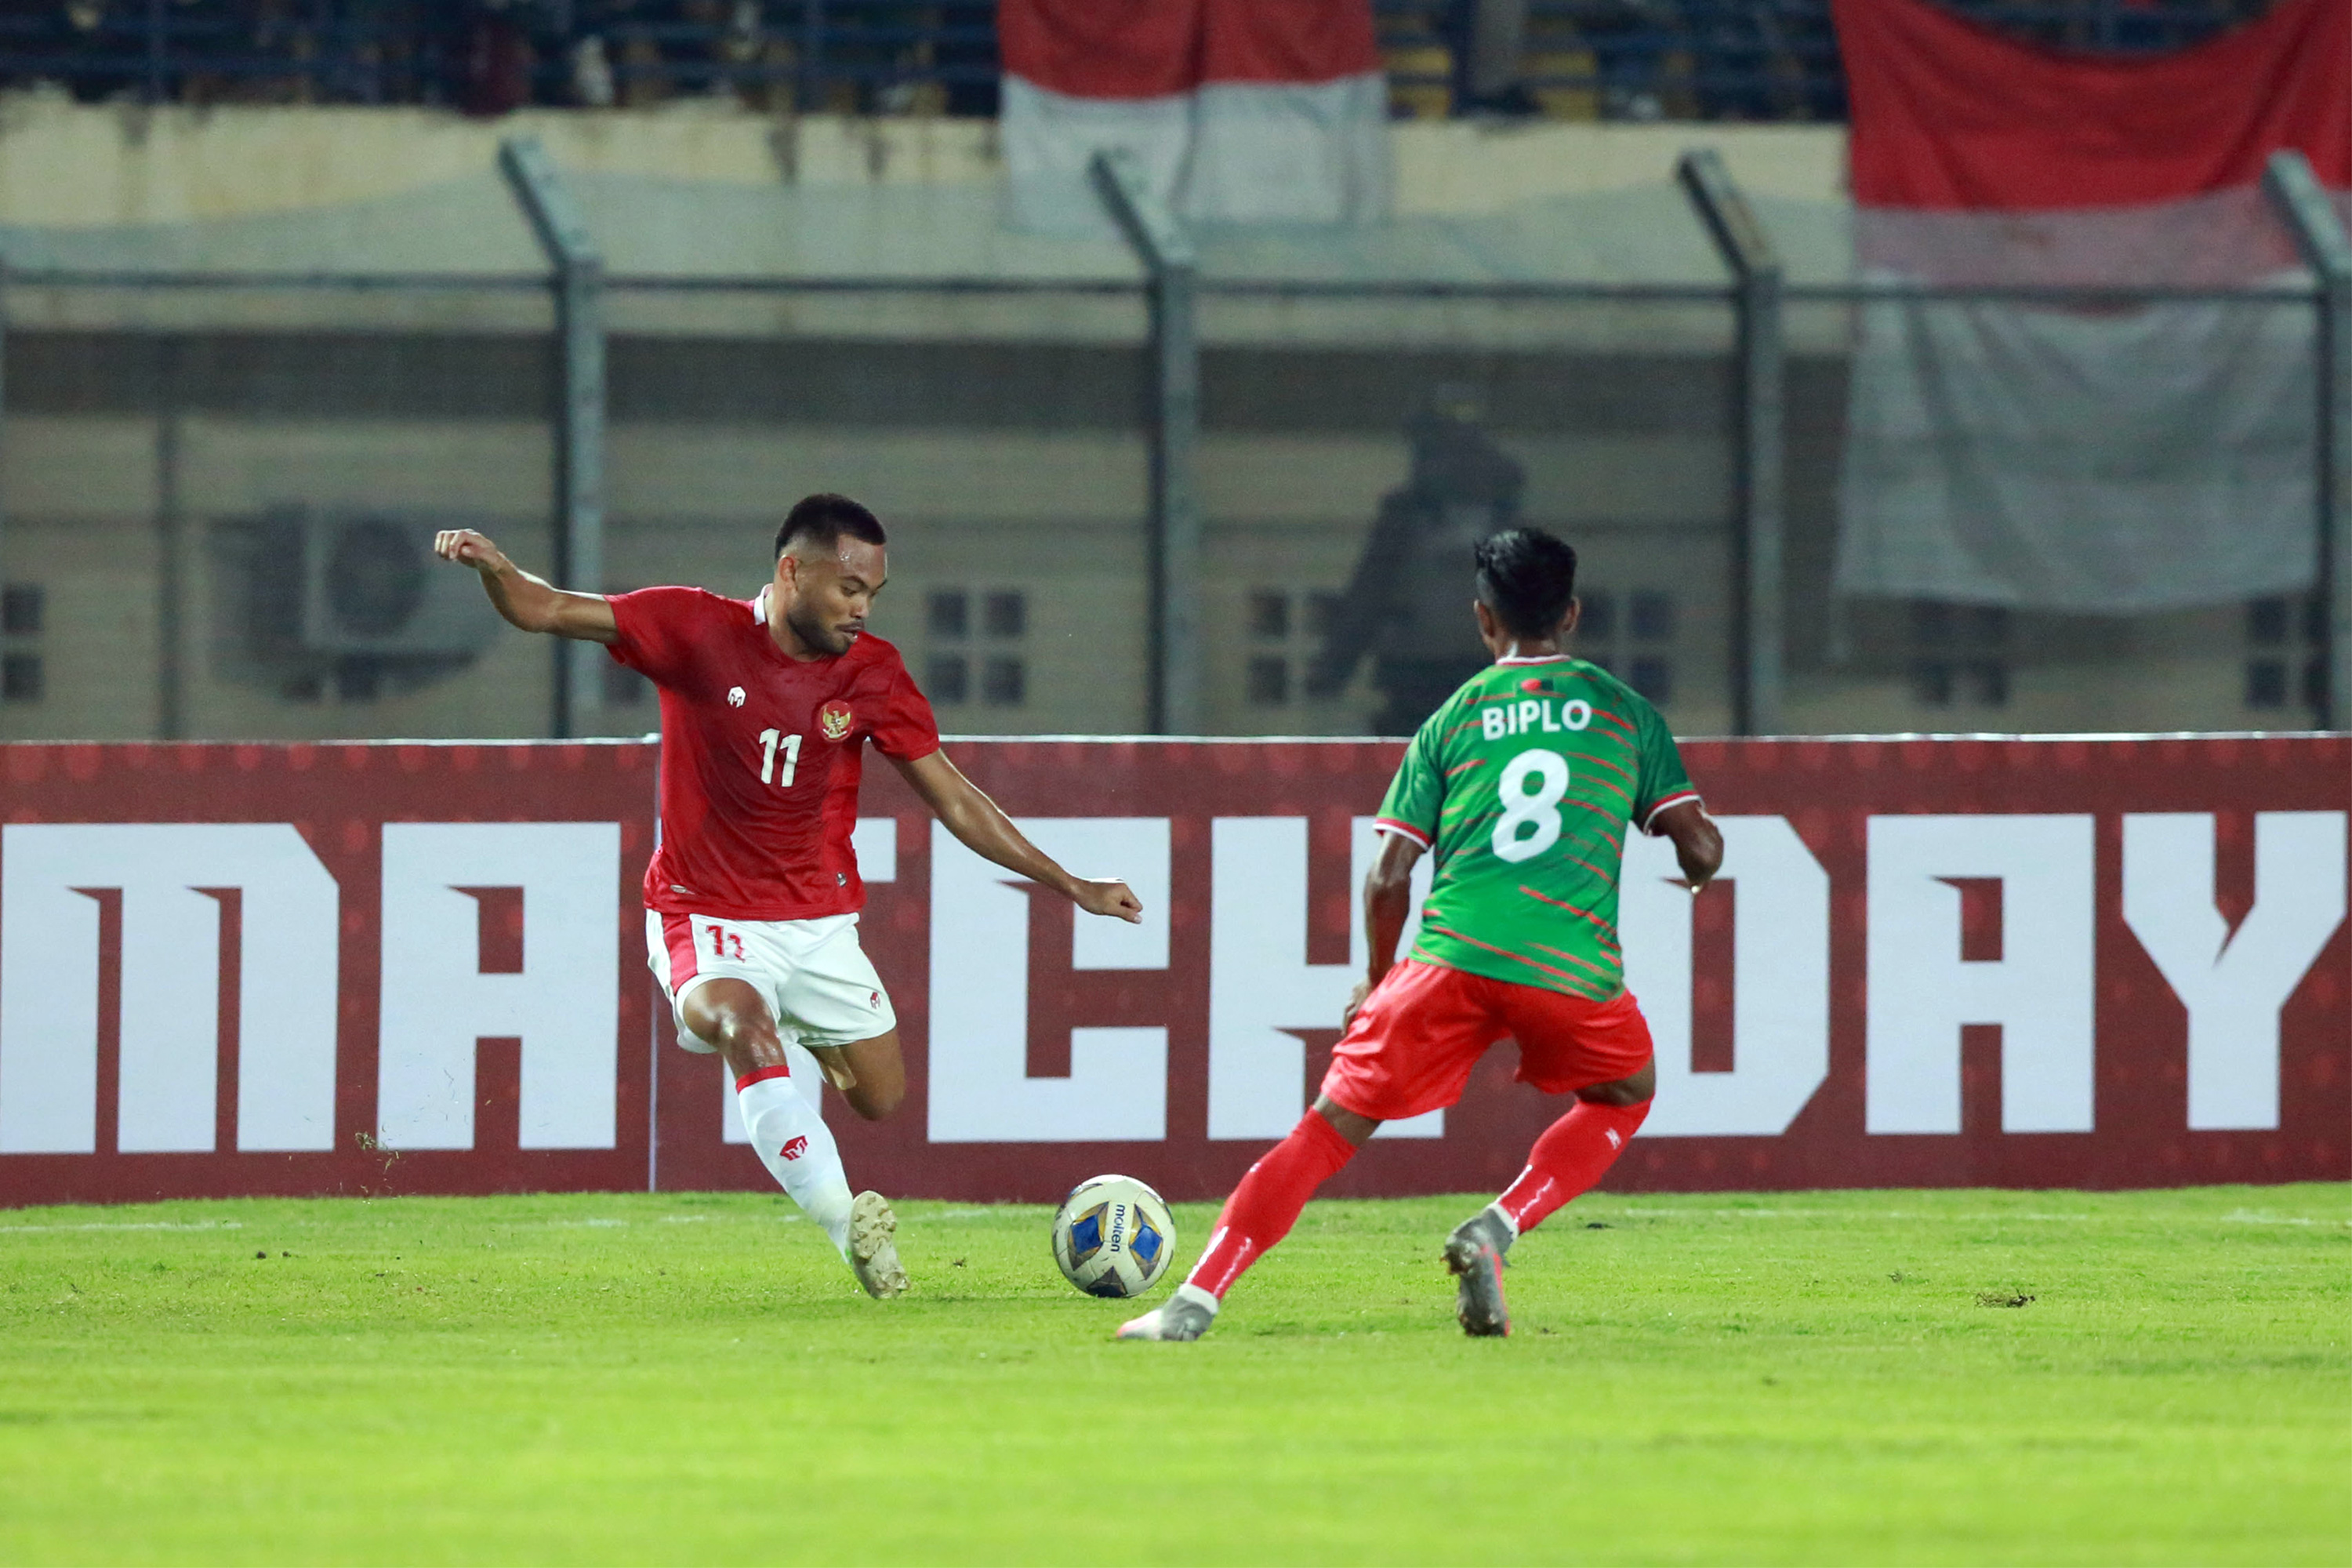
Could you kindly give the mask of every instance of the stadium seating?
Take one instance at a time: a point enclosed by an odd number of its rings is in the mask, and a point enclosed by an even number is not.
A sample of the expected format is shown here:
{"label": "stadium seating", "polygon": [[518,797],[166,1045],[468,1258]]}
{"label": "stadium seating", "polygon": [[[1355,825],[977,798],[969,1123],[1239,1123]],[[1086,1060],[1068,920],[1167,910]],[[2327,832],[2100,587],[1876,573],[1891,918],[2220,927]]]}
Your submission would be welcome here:
{"label": "stadium seating", "polygon": [[[428,103],[491,115],[523,106],[645,107],[681,98],[718,96],[758,110],[986,115],[996,112],[998,68],[992,0],[316,0],[299,6],[278,0],[0,0],[0,89],[49,84],[87,101],[125,98],[145,102]],[[1764,121],[1838,121],[1845,105],[1828,0],[1528,0],[1517,111],[1559,119]],[[1980,21],[2062,46],[2126,51],[2175,49],[2263,10],[2264,0],[1946,0]],[[1475,0],[1373,0],[1399,116],[1437,117],[1481,110],[1462,82]]]}

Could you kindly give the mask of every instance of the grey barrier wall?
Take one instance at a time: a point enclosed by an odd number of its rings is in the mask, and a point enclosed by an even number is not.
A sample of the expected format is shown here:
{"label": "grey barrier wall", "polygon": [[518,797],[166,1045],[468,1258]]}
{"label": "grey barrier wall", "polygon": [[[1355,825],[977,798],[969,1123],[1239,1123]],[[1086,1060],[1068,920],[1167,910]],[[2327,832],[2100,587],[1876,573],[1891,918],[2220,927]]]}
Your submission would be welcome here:
{"label": "grey barrier wall", "polygon": [[[679,580],[747,596],[765,576],[773,524],[798,494],[834,488],[870,499],[898,531],[877,630],[901,645],[950,729],[970,733],[1356,733],[1394,731],[1465,656],[1466,540],[1511,518],[1560,531],[1584,556],[1582,648],[1654,698],[1684,733],[2298,728],[2342,723],[2351,542],[2342,541],[2348,395],[2315,387],[2307,440],[2320,590],[2150,616],[2059,616],[1839,595],[1833,567],[1857,314],[1886,287],[1851,277],[1845,239],[1783,205],[1749,204],[1706,157],[1685,163],[1685,190],[1516,226],[1395,226],[1370,237],[1189,235],[1116,197],[1097,242],[1004,237],[983,198],[856,195],[775,212],[643,182],[569,179],[518,146],[497,180],[353,223],[335,246],[259,230],[193,267],[150,232],[107,250],[0,233],[0,525],[2,736],[13,739],[627,734],[654,728],[651,693],[592,650],[556,651],[498,626],[462,574],[423,563],[416,542],[436,526],[479,525],[530,566],[606,591]],[[2309,333],[2329,389],[2344,385],[2342,234],[2284,166],[2273,196],[2319,281],[2273,283],[2233,302]],[[2010,293],[2103,310],[2163,292],[2121,286]],[[783,258],[768,270],[730,269],[743,254]]]}

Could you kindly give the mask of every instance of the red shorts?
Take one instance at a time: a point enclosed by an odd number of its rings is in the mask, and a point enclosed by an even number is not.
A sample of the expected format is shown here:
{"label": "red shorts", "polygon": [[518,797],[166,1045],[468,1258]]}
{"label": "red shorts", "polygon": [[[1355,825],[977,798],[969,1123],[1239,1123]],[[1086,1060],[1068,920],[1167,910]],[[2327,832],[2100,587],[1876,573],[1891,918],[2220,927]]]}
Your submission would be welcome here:
{"label": "red shorts", "polygon": [[1367,999],[1335,1049],[1321,1091],[1344,1109],[1380,1121],[1400,1120],[1451,1106],[1458,1100],[1475,1065],[1490,1047],[1507,1037],[1517,1039],[1521,1057],[1514,1078],[1548,1093],[1562,1093],[1632,1076],[1651,1060],[1653,1046],[1646,1022],[1630,992],[1605,1003],[1412,960],[1397,963]]}

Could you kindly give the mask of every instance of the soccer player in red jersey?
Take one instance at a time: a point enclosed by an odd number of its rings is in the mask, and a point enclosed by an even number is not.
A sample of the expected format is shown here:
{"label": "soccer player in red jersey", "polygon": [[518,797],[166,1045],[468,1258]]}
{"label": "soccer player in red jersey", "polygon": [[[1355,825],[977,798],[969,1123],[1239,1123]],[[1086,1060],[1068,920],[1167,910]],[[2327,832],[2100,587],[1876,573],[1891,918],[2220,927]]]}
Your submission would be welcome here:
{"label": "soccer player in red jersey", "polygon": [[748,602],[688,587],[653,587],[611,596],[560,590],[515,566],[488,538],[467,529],[440,533],[437,553],[478,571],[498,613],[519,628],[599,643],[660,689],[660,842],[645,879],[649,963],[673,1006],[682,1047],[723,1058],[756,1152],[772,1176],[833,1241],[871,1296],[897,1296],[908,1284],[894,1246],[895,1215],[877,1192],[852,1194],[834,1137],[791,1078],[787,1044],[802,1044],[859,1116],[878,1121],[904,1098],[905,1072],[889,996],[856,940],[864,891],[852,846],[864,742],[871,740],[953,835],[985,858],[1065,895],[1090,913],[1139,921],[1141,905],[1123,881],[1076,878],[1037,849],[941,752],[932,711],[893,646],[866,631],[868,614],[887,578],[886,531],[869,510],[845,497],[820,493],[795,505],[776,535],[772,579]]}
{"label": "soccer player in red jersey", "polygon": [[[1538,1138],[1517,1181],[1449,1237],[1442,1256],[1458,1279],[1458,1320],[1473,1336],[1509,1332],[1500,1270],[1516,1238],[1597,1182],[1645,1119],[1654,1083],[1650,1032],[1624,982],[1615,923],[1624,830],[1631,825],[1669,838],[1694,894],[1720,868],[1723,841],[1685,773],[1665,722],[1644,699],[1601,669],[1562,651],[1577,620],[1573,549],[1540,530],[1498,532],[1477,544],[1475,619],[1495,665],[1466,681],[1416,733],[1377,817],[1384,841],[1363,889],[1370,957],[1318,1099],[1287,1138],[1254,1165],[1223,1208],[1204,1254],[1170,1301],[1121,1327],[1119,1338],[1191,1341],[1209,1329],[1230,1286],[1287,1232],[1318,1184],[1339,1171],[1381,1123],[1454,1105],[1480,1056],[1507,1035],[1519,1042],[1518,1079],[1547,1093],[1573,1093],[1578,1103]],[[1415,860],[1433,847],[1437,867],[1412,955],[1395,963]]]}

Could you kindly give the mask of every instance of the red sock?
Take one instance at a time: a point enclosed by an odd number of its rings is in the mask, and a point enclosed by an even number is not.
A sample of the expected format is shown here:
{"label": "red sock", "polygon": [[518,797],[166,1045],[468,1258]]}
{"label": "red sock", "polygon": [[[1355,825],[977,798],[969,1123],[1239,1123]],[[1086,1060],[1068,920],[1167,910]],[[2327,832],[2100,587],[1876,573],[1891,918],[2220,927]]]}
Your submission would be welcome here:
{"label": "red sock", "polygon": [[1531,1150],[1527,1168],[1497,1201],[1520,1234],[1533,1228],[1553,1212],[1594,1185],[1615,1160],[1646,1117],[1652,1102],[1647,1100],[1629,1107],[1581,1101],[1542,1133]]}
{"label": "red sock", "polygon": [[1186,1281],[1220,1298],[1254,1262],[1286,1236],[1318,1187],[1347,1163],[1356,1151],[1318,1111],[1309,1109],[1287,1137],[1254,1164],[1224,1205],[1207,1248]]}

